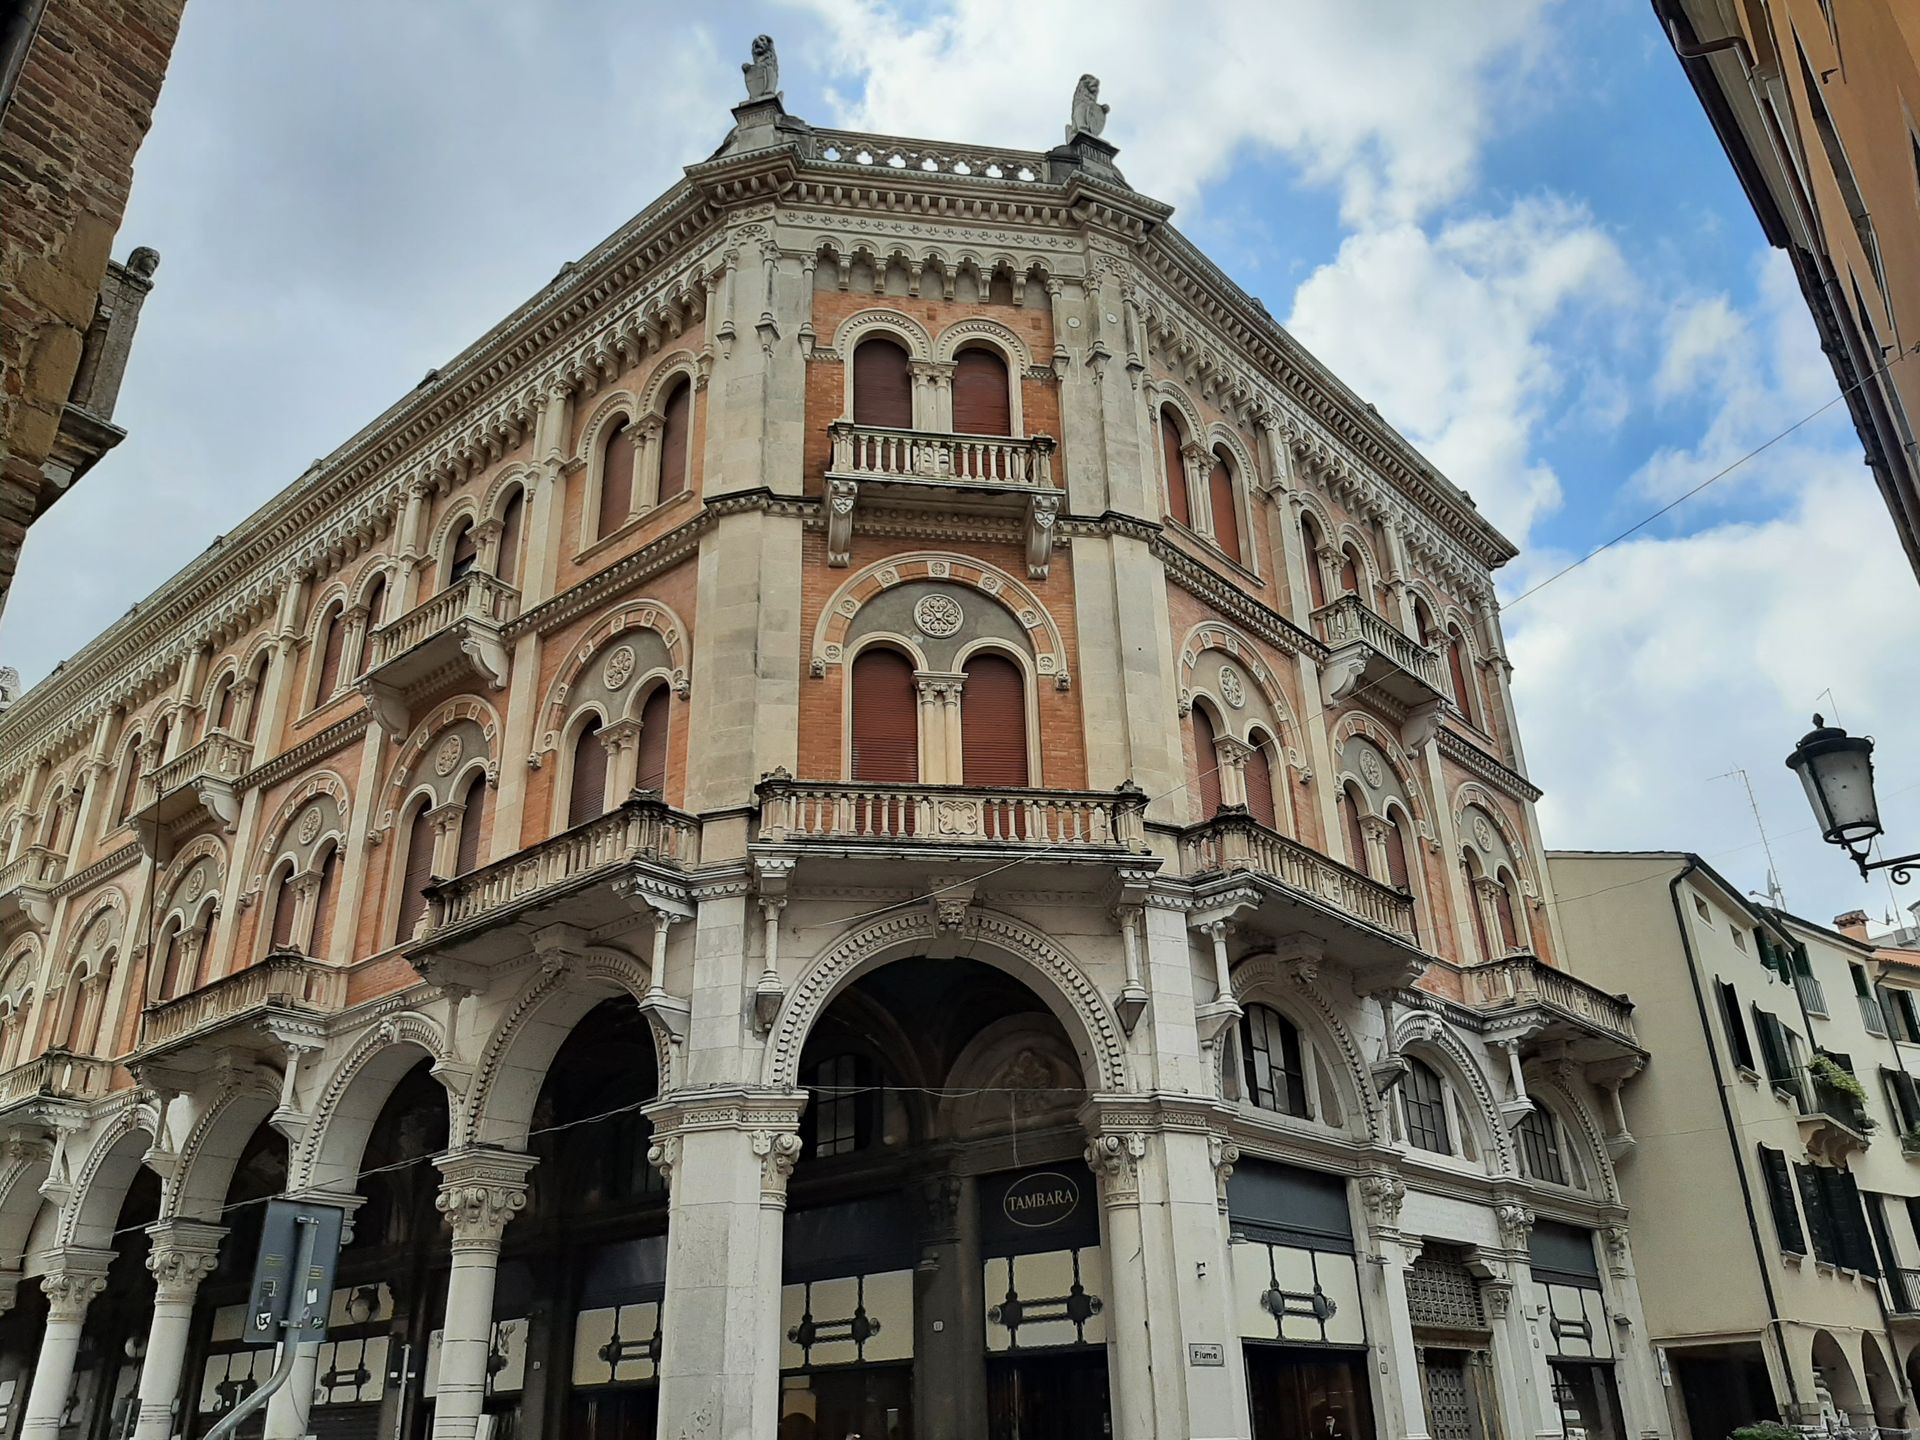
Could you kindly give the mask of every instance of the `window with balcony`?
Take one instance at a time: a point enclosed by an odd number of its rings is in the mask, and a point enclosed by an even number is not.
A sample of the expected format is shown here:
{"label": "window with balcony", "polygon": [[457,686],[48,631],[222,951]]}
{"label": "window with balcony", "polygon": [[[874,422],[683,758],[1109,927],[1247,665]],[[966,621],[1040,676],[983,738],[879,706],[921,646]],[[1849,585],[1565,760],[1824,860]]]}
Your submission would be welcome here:
{"label": "window with balcony", "polygon": [[338,893],[340,864],[340,847],[336,844],[327,847],[320,862],[318,883],[315,890],[312,936],[309,951],[315,957],[325,957],[329,952]]}
{"label": "window with balcony", "polygon": [[[516,486],[510,491],[500,512],[501,528],[498,553],[495,564],[496,577],[508,585],[518,585],[521,566],[525,512],[525,493],[523,488]],[[370,616],[369,625],[375,623]]]}
{"label": "window with balcony", "polygon": [[1196,704],[1191,711],[1191,720],[1196,770],[1196,788],[1194,793],[1199,805],[1201,821],[1213,819],[1220,812],[1223,802],[1220,769],[1221,763],[1216,726],[1205,708]]}
{"label": "window with balcony", "polygon": [[297,895],[295,870],[291,861],[281,868],[273,889],[272,916],[267,949],[274,950],[291,947],[294,942],[294,929],[297,910]]}
{"label": "window with balcony", "polygon": [[615,420],[608,428],[600,448],[595,534],[598,539],[612,534],[626,524],[633,510],[634,474],[637,456],[634,428],[624,416]]}
{"label": "window with balcony", "polygon": [[1514,897],[1517,886],[1510,870],[1503,868],[1495,875],[1494,900],[1504,954],[1530,948],[1523,931]]}
{"label": "window with balcony", "polygon": [[1245,563],[1241,539],[1238,506],[1238,484],[1231,461],[1222,448],[1217,448],[1211,453],[1208,480],[1209,506],[1213,541],[1220,550],[1237,563]]}
{"label": "window with balcony", "polygon": [[1318,527],[1310,515],[1303,512],[1300,518],[1300,525],[1311,608],[1318,610],[1324,608],[1328,602],[1324,569],[1320,558],[1325,547]]}
{"label": "window with balcony", "polygon": [[473,572],[478,563],[478,549],[475,528],[470,520],[462,520],[456,524],[451,536],[442,589],[450,588]]}
{"label": "window with balcony", "polygon": [[972,346],[956,354],[952,386],[953,430],[961,434],[1012,436],[1013,430],[1010,375],[1006,361],[994,350],[981,346]]}
{"label": "window with balcony", "polygon": [[1168,514],[1183,526],[1192,526],[1192,514],[1185,461],[1186,433],[1175,407],[1166,404],[1160,410],[1160,427],[1163,473]]}
{"label": "window with balcony", "polygon": [[115,808],[119,822],[123,823],[129,819],[138,801],[142,764],[142,735],[136,730],[126,744],[120,768],[119,798]]}
{"label": "window with balcony", "polygon": [[1448,625],[1446,632],[1446,650],[1451,697],[1463,717],[1470,723],[1476,723],[1476,711],[1472,701],[1472,693],[1467,674],[1469,659],[1465,637],[1457,625]]}
{"label": "window with balcony", "polygon": [[605,814],[609,756],[601,737],[601,724],[598,716],[589,714],[582,722],[575,736],[571,752],[566,827],[570,828]]}
{"label": "window with balcony", "polygon": [[898,651],[885,648],[869,648],[856,657],[851,672],[851,779],[882,783],[916,783],[920,780],[917,714],[918,703],[913,663]]}
{"label": "window with balcony", "polygon": [[893,339],[882,336],[874,336],[862,341],[855,349],[853,359],[853,420],[857,425],[893,429],[912,429],[914,424],[913,390],[909,355],[905,347]]}
{"label": "window with balcony", "polygon": [[1349,543],[1341,546],[1339,576],[1342,593],[1366,598],[1363,582],[1365,570],[1353,545]]}
{"label": "window with balcony", "polygon": [[1024,673],[1016,663],[1000,654],[977,654],[965,663],[961,703],[963,784],[992,788],[1024,788],[1030,784]]}
{"label": "window with balcony", "polygon": [[1300,1118],[1311,1118],[1302,1042],[1297,1026],[1269,1006],[1255,1004],[1248,1006],[1239,1024],[1246,1098],[1256,1107]]}
{"label": "window with balcony", "polygon": [[259,718],[272,658],[271,650],[262,650],[255,661],[250,676],[251,690],[240,725],[238,738],[251,740],[259,727]]}
{"label": "window with balcony", "polygon": [[1445,1083],[1432,1067],[1420,1059],[1409,1057],[1407,1075],[1398,1087],[1400,1094],[1408,1142],[1417,1148],[1435,1153],[1450,1155],[1455,1153],[1448,1115],[1448,1098]]}
{"label": "window with balcony", "polygon": [[1364,807],[1351,783],[1342,786],[1338,802],[1344,836],[1348,852],[1348,862],[1352,868],[1362,874],[1371,874],[1361,819]]}
{"label": "window with balcony", "polygon": [[434,877],[434,829],[428,816],[431,806],[424,796],[414,805],[406,826],[406,848],[401,861],[399,893],[396,906],[395,941],[402,944],[413,936],[418,925],[428,913],[429,903],[425,890]]}
{"label": "window with balcony", "polygon": [[641,707],[639,720],[640,726],[634,789],[665,793],[667,775],[670,733],[670,691],[667,685],[659,684],[654,687]]}
{"label": "window with balcony", "polygon": [[484,827],[487,786],[484,772],[477,769],[467,783],[461,799],[462,805],[456,851],[454,875],[466,874],[479,867],[482,831]]}
{"label": "window with balcony", "polygon": [[692,383],[683,376],[671,385],[661,406],[660,449],[656,503],[664,504],[688,490],[690,470]]}
{"label": "window with balcony", "polygon": [[308,708],[316,708],[330,700],[338,689],[341,680],[346,630],[343,602],[336,600],[328,605],[322,615],[316,637],[314,675]]}
{"label": "window with balcony", "polygon": [[216,682],[212,700],[208,708],[209,728],[233,735],[237,716],[238,688],[236,672],[228,670]]}
{"label": "window with balcony", "polygon": [[1261,729],[1251,729],[1248,736],[1249,750],[1244,764],[1243,775],[1247,808],[1252,818],[1271,829],[1279,830],[1272,765],[1268,755],[1276,746],[1274,739]]}

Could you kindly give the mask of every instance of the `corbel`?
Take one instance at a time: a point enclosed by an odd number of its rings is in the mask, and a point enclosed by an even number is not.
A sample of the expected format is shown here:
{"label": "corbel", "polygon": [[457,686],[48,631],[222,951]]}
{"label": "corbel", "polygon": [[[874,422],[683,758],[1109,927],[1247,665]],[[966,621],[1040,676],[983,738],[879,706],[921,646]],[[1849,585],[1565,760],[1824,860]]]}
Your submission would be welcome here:
{"label": "corbel", "polygon": [[763,919],[763,970],[754,991],[754,1016],[756,1033],[764,1036],[772,1027],[786,998],[786,991],[778,967],[779,916],[787,902],[784,895],[763,895],[758,897]]}

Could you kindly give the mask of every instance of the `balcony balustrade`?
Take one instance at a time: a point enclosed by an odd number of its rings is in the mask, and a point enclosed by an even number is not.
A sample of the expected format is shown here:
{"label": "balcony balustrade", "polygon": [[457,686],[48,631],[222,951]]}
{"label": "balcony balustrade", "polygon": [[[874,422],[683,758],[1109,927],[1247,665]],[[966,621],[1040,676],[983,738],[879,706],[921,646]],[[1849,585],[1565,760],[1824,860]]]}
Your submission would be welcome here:
{"label": "balcony balustrade", "polygon": [[155,1062],[190,1072],[206,1068],[225,1052],[271,1055],[303,1040],[310,1044],[320,1035],[320,1022],[344,1004],[347,977],[344,971],[290,951],[274,951],[258,963],[214,981],[188,994],[149,1006],[142,1015],[139,1046],[142,1062]]}
{"label": "balcony balustrade", "polygon": [[982,789],[977,787],[804,782],[777,777],[760,782],[759,842],[774,845],[828,843],[853,846],[969,848],[1041,847],[1126,854],[1144,849],[1141,802],[1128,792],[1084,792],[1036,789]]}
{"label": "balcony balustrade", "polygon": [[214,728],[201,740],[141,778],[137,807],[131,818],[138,838],[151,854],[158,854],[167,834],[211,818],[229,831],[237,822],[240,806],[240,780],[253,766],[253,744]]}
{"label": "balcony balustrade", "polygon": [[1920,1316],[1920,1269],[1905,1267],[1891,1267],[1884,1271],[1882,1278],[1885,1282],[1890,1313],[1902,1317]]}
{"label": "balcony balustrade", "polygon": [[478,678],[493,689],[505,689],[511,666],[500,628],[518,614],[519,592],[491,574],[475,569],[396,619],[369,632],[367,643],[367,669],[359,684],[374,712],[391,734],[404,735],[411,727],[411,700],[460,680]]}
{"label": "balcony balustrade", "polygon": [[1236,871],[1255,872],[1354,921],[1385,932],[1410,944],[1417,943],[1412,896],[1372,879],[1244,815],[1224,814],[1182,833],[1180,844],[1184,871],[1190,875]]}
{"label": "balcony balustrade", "polygon": [[1323,671],[1323,688],[1327,704],[1338,703],[1363,690],[1380,692],[1408,707],[1432,706],[1435,718],[1442,698],[1440,659],[1436,652],[1416,642],[1368,607],[1359,596],[1348,594],[1313,612],[1312,618],[1331,655]]}
{"label": "balcony balustrade", "polygon": [[698,858],[699,822],[667,806],[650,792],[638,792],[613,810],[501,860],[428,886],[429,912],[422,928],[409,944],[409,954],[423,962],[444,956],[482,966],[512,963],[530,953],[526,935],[532,929],[559,924],[590,930],[646,905],[677,909],[682,885],[676,873]]}
{"label": "balcony balustrade", "polygon": [[14,1118],[44,1102],[83,1104],[104,1097],[108,1092],[113,1067],[110,1061],[79,1055],[63,1048],[53,1048],[0,1074],[0,1120]]}
{"label": "balcony balustrade", "polygon": [[1803,975],[1795,974],[1794,984],[1805,1007],[1811,1015],[1826,1018],[1829,1014],[1827,1003],[1823,988],[1817,978],[1809,974]]}
{"label": "balcony balustrade", "polygon": [[1875,1127],[1862,1101],[1809,1068],[1794,1073],[1785,1085],[1775,1081],[1775,1090],[1784,1090],[1793,1099],[1799,1112],[1794,1119],[1810,1154],[1846,1169],[1847,1156],[1866,1148]]}
{"label": "balcony balustrade", "polygon": [[1466,1004],[1486,1015],[1513,1020],[1527,1043],[1568,1042],[1577,1059],[1592,1061],[1641,1055],[1629,1000],[1608,993],[1545,963],[1531,953],[1516,952],[1494,962],[1466,967],[1460,971]]}
{"label": "balcony balustrade", "polygon": [[50,922],[52,906],[52,889],[65,875],[67,857],[42,846],[32,844],[13,860],[0,867],[0,930],[16,919],[43,931]]}
{"label": "balcony balustrade", "polygon": [[829,564],[840,567],[849,564],[855,512],[867,495],[897,505],[1023,516],[1027,522],[1028,566],[1031,577],[1043,579],[1049,566],[1053,530],[1063,498],[1053,479],[1054,438],[1042,435],[1025,438],[940,433],[862,426],[847,420],[831,423],[832,453],[827,474]]}

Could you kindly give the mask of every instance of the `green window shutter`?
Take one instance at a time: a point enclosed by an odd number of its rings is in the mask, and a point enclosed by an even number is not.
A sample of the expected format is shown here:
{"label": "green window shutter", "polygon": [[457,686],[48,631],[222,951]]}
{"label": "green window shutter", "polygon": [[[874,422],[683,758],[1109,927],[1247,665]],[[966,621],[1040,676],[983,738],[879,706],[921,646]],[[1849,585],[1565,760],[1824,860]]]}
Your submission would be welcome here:
{"label": "green window shutter", "polygon": [[1840,1263],[1837,1235],[1827,1203],[1827,1192],[1818,1167],[1795,1165],[1795,1169],[1815,1256],[1819,1260],[1836,1265]]}
{"label": "green window shutter", "polygon": [[1758,1152],[1779,1246],[1783,1252],[1798,1255],[1806,1254],[1806,1242],[1794,1197],[1794,1187],[1788,1163],[1783,1152],[1760,1145]]}

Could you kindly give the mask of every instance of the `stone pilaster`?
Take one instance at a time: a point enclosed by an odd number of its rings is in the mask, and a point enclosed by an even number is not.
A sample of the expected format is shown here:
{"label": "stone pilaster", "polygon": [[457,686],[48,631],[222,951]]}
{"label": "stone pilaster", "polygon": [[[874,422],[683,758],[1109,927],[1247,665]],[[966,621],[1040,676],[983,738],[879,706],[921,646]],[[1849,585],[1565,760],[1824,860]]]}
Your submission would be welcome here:
{"label": "stone pilaster", "polygon": [[1357,1185],[1367,1223],[1369,1276],[1362,1276],[1374,1322],[1369,1324],[1370,1351],[1377,1363],[1372,1367],[1380,1377],[1378,1394],[1381,1433],[1427,1440],[1428,1431],[1405,1277],[1423,1247],[1418,1237],[1405,1237],[1400,1230],[1400,1213],[1406,1197],[1406,1184],[1395,1174],[1382,1172],[1361,1176]]}

